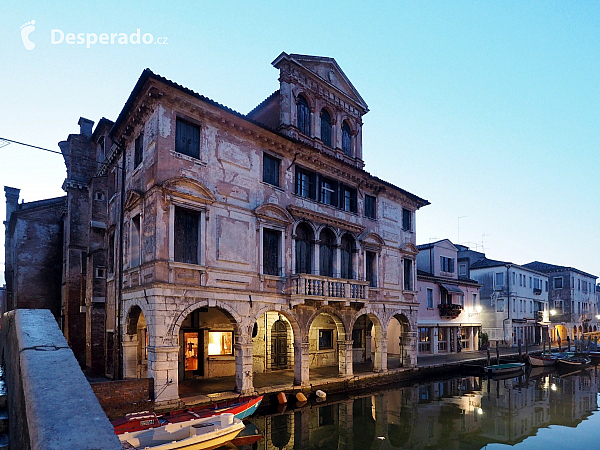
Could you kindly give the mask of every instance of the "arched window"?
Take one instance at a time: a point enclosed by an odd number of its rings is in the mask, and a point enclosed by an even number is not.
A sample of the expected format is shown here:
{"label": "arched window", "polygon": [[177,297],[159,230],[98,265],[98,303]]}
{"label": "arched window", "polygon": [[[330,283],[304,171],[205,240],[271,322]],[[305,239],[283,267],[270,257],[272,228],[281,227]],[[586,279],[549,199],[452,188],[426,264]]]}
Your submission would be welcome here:
{"label": "arched window", "polygon": [[321,112],[321,139],[324,144],[331,147],[331,138],[332,132],[331,121],[331,117],[329,113],[324,109]]}
{"label": "arched window", "polygon": [[342,127],[342,151],[346,154],[350,156],[351,156],[351,141],[352,143],[351,131],[350,127],[346,121],[344,121]]}
{"label": "arched window", "polygon": [[350,279],[354,279],[353,268],[353,255],[355,251],[355,243],[353,238],[347,234],[342,237],[341,244],[341,278]]}
{"label": "arched window", "polygon": [[313,245],[313,232],[307,224],[303,223],[298,226],[296,230],[295,252],[296,254],[296,273],[311,273]]}
{"label": "arched window", "polygon": [[299,95],[297,105],[297,127],[300,132],[310,137],[310,109],[307,100],[303,97]]}
{"label": "arched window", "polygon": [[319,274],[323,276],[333,277],[334,258],[335,242],[335,237],[332,231],[328,229],[324,229],[320,235],[320,250],[319,257],[320,270]]}

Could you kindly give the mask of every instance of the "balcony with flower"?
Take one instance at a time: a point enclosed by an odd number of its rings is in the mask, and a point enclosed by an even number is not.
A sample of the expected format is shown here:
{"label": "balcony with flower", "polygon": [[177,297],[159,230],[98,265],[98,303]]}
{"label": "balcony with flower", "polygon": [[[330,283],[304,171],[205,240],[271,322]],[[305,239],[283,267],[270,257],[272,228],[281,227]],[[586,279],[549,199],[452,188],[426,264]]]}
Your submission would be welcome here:
{"label": "balcony with flower", "polygon": [[439,313],[441,318],[455,319],[460,315],[463,309],[462,305],[458,304],[447,303],[443,304],[439,304],[438,307]]}

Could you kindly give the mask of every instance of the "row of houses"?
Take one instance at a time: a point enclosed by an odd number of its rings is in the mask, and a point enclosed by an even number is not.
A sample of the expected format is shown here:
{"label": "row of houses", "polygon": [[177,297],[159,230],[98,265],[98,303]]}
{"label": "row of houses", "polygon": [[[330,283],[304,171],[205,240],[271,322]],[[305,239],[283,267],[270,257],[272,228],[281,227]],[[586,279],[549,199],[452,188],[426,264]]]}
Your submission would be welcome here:
{"label": "row of houses", "polygon": [[[418,354],[478,350],[483,333],[507,346],[524,339],[535,343],[550,330],[548,278],[541,268],[500,263],[447,240],[416,247],[416,212],[430,202],[363,170],[362,119],[369,107],[333,58],[281,53],[272,63],[279,72],[279,88],[248,114],[243,115],[151,71],[144,70],[116,121],[79,118],[79,132],[59,143],[67,171],[63,197],[19,204],[19,189],[6,187],[6,308],[48,308],[53,312],[81,366],[91,375],[103,375],[114,379],[152,376],[158,403],[178,400],[179,386],[192,379],[234,375],[239,393],[253,392],[253,374],[293,368],[295,385],[309,386],[312,368],[334,365],[342,376],[352,376],[355,364],[369,362],[376,372],[387,372],[390,365],[414,367]],[[593,308],[591,300],[577,300],[577,310],[563,298],[559,317],[570,320],[563,333]]]}
{"label": "row of houses", "polygon": [[537,261],[521,265],[487,258],[484,253],[472,250],[465,245],[454,245],[449,239],[418,246],[417,267],[418,273],[417,278],[419,307],[418,324],[418,352],[434,354],[450,352],[476,350],[487,343],[502,346],[520,346],[524,349],[529,346],[558,341],[566,345],[567,341],[579,341],[587,331],[598,331],[600,295],[600,286],[596,285],[597,277],[572,267],[560,266]]}

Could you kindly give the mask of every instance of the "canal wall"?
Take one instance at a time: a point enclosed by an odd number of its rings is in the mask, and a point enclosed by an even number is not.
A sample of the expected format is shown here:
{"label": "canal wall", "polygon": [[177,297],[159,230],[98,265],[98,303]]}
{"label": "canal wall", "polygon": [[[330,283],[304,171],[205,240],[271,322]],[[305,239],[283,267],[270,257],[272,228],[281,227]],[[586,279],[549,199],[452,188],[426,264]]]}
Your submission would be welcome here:
{"label": "canal wall", "polygon": [[10,448],[29,450],[120,450],[121,445],[99,403],[50,311],[20,309],[3,314],[0,341],[0,352],[5,368],[9,417]]}
{"label": "canal wall", "polygon": [[131,379],[115,381],[97,382],[90,383],[91,387],[106,415],[111,419],[123,416],[128,413],[147,410],[153,410],[154,403],[152,397],[154,390],[154,383],[152,378],[143,378],[141,379]]}

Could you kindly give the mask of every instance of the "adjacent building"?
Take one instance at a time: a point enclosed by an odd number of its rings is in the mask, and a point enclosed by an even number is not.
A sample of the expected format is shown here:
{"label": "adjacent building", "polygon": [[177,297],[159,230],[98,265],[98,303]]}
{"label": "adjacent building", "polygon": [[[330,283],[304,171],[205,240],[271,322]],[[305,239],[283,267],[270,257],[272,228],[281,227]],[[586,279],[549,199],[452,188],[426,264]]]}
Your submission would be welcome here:
{"label": "adjacent building", "polygon": [[502,345],[510,346],[539,344],[548,340],[551,335],[548,304],[549,288],[547,275],[532,268],[511,263],[484,258],[472,263],[467,256],[463,261],[468,261],[470,277],[482,285],[480,291],[482,310],[482,329],[487,333],[490,340]]}
{"label": "adjacent building", "polygon": [[419,253],[417,257],[417,279],[419,308],[418,315],[418,354],[439,354],[479,350],[479,336],[482,324],[479,293],[480,283],[465,277],[459,278],[457,261],[458,249],[449,239],[418,246]]}
{"label": "adjacent building", "polygon": [[567,336],[571,339],[581,339],[583,333],[590,331],[597,331],[597,314],[596,283],[597,277],[576,268],[556,265],[536,261],[523,266],[545,274],[549,281],[549,292],[550,320],[555,329],[555,338],[561,337],[562,342],[566,341]]}

